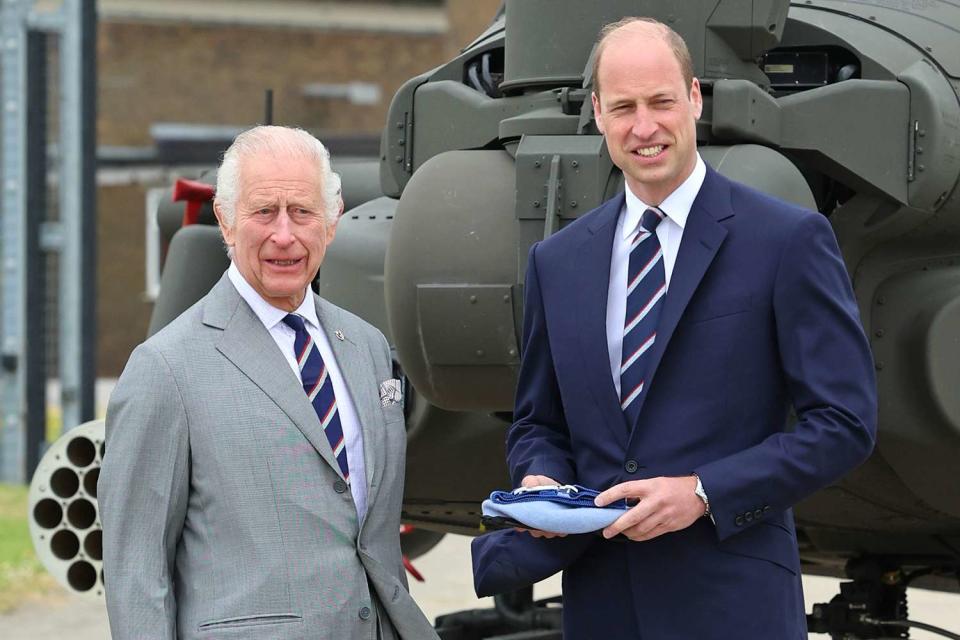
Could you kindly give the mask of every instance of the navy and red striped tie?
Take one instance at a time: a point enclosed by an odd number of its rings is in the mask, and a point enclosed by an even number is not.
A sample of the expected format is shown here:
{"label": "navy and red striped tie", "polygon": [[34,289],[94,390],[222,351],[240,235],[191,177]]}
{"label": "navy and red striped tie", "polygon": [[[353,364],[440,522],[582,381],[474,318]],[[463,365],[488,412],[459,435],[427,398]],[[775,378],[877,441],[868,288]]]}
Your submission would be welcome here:
{"label": "navy and red striped tie", "polygon": [[304,389],[319,418],[321,424],[345,479],[349,482],[349,470],[344,436],[336,401],[332,380],[312,337],[306,329],[304,321],[299,315],[289,314],[283,319],[284,323],[295,331],[294,353],[299,367]]}
{"label": "navy and red striped tie", "polygon": [[666,285],[662,249],[655,230],[666,214],[656,208],[649,208],[644,212],[637,233],[633,236],[628,271],[627,299],[621,365],[621,407],[631,428],[635,425],[640,404],[639,399],[643,393],[648,372],[650,350],[656,339],[657,326],[666,291]]}

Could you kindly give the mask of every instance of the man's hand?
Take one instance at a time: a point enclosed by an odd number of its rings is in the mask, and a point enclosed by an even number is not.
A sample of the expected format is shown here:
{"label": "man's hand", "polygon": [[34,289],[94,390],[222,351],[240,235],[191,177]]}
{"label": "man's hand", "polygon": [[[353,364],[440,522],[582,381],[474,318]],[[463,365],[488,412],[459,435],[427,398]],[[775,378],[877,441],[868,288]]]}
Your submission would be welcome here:
{"label": "man's hand", "polygon": [[705,504],[695,493],[697,479],[693,475],[681,477],[661,477],[627,482],[616,485],[598,495],[595,501],[596,505],[602,507],[620,499],[633,499],[640,502],[603,531],[604,537],[609,539],[620,533],[635,541],[645,541],[670,532],[687,528],[705,513]]}
{"label": "man's hand", "polygon": [[[547,476],[537,475],[528,475],[523,478],[521,482],[521,486],[526,488],[547,485],[559,485],[560,483]],[[521,528],[517,527],[516,531],[525,531],[535,538],[546,538],[565,537],[566,534],[547,532],[536,530]]]}

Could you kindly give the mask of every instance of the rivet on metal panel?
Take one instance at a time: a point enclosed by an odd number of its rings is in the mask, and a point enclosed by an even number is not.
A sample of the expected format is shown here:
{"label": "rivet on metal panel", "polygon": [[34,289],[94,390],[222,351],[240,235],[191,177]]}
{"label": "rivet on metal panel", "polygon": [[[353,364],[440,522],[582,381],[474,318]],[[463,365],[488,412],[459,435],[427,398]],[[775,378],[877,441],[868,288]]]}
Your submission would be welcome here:
{"label": "rivet on metal panel", "polygon": [[477,350],[476,353],[477,357],[481,357],[481,359],[484,355],[484,351],[481,349],[479,350]]}
{"label": "rivet on metal panel", "polygon": [[476,304],[477,300],[477,296],[475,295],[471,295],[469,298],[469,302],[472,304]]}
{"label": "rivet on metal panel", "polygon": [[884,305],[886,301],[886,300],[885,296],[879,296],[877,299],[877,304],[880,305]]}
{"label": "rivet on metal panel", "polygon": [[884,368],[884,364],[883,361],[877,361],[875,364],[875,369],[877,370],[881,370]]}
{"label": "rivet on metal panel", "polygon": [[575,208],[577,207],[577,203],[575,200],[570,202],[570,206],[571,208]]}
{"label": "rivet on metal panel", "polygon": [[875,331],[875,335],[878,339],[879,338],[883,337],[884,333],[885,333],[883,329],[878,329]]}

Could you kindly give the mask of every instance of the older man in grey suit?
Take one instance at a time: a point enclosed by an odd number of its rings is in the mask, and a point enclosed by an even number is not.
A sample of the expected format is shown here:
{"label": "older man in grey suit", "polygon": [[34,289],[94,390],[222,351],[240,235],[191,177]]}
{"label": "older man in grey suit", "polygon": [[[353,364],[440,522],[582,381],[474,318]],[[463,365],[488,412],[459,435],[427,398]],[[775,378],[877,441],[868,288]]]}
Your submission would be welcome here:
{"label": "older man in grey suit", "polygon": [[111,398],[106,422],[106,453],[99,484],[108,611],[114,639],[252,638],[423,639],[437,636],[408,593],[399,544],[400,509],[404,474],[405,426],[387,344],[381,333],[357,317],[313,295],[309,287],[335,234],[340,209],[339,182],[323,145],[304,131],[279,127],[259,127],[241,134],[226,153],[218,175],[215,210],[233,263],[207,296],[134,351]]}

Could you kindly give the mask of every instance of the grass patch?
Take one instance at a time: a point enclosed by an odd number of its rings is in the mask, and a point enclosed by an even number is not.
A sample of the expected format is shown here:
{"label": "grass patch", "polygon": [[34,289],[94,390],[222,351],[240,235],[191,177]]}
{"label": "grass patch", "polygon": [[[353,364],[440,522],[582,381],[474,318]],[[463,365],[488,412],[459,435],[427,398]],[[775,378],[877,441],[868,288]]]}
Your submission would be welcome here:
{"label": "grass patch", "polygon": [[11,610],[31,596],[41,594],[55,586],[55,581],[45,570],[35,555],[29,533],[27,507],[28,488],[24,486],[4,484],[0,484],[0,613]]}

